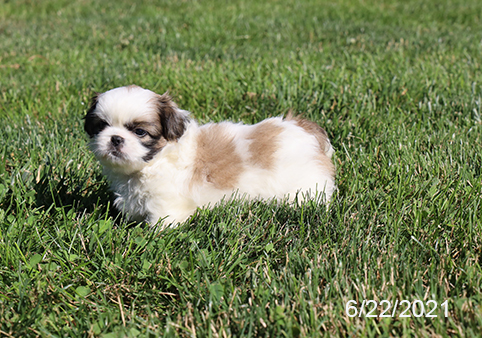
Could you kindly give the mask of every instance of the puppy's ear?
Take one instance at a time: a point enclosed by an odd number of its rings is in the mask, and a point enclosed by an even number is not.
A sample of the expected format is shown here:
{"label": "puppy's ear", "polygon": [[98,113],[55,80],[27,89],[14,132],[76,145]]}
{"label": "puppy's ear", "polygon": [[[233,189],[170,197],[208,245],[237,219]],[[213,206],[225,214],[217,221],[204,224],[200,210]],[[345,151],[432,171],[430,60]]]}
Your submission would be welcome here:
{"label": "puppy's ear", "polygon": [[183,134],[186,127],[187,117],[177,106],[172,100],[172,99],[167,92],[162,95],[158,96],[157,101],[157,107],[161,125],[162,129],[162,135],[166,140],[171,141],[179,139]]}
{"label": "puppy's ear", "polygon": [[90,138],[97,134],[105,128],[106,122],[101,119],[94,113],[97,106],[98,100],[101,93],[96,93],[91,100],[90,107],[87,112],[84,118],[85,122],[84,123],[84,131],[88,134]]}

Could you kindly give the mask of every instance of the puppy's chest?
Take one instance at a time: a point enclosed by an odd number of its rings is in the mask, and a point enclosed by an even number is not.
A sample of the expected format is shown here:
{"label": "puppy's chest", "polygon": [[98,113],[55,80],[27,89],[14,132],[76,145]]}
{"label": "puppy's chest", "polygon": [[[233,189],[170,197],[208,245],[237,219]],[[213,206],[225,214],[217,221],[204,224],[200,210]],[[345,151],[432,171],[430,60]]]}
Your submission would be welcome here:
{"label": "puppy's chest", "polygon": [[127,213],[132,218],[145,217],[147,213],[146,206],[146,201],[148,200],[150,193],[140,179],[137,178],[131,179],[125,182],[114,181],[112,185],[112,189],[114,192],[116,197],[114,203],[116,207],[123,212]]}
{"label": "puppy's chest", "polygon": [[[179,178],[172,174],[170,170],[155,168],[158,170],[146,170],[138,176],[122,181],[117,181],[113,180],[112,189],[115,192],[116,198],[114,203],[117,208],[122,211],[129,214],[130,218],[134,219],[148,217],[154,207],[155,209],[160,207],[171,199],[176,198],[180,191],[179,187],[175,185]],[[169,173],[172,175],[167,175]]]}

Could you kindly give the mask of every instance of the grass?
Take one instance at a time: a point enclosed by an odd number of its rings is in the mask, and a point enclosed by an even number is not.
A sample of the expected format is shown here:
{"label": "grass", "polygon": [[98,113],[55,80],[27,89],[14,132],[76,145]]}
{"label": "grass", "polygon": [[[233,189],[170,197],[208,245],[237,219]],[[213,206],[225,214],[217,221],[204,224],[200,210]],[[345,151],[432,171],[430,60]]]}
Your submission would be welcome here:
{"label": "grass", "polygon": [[[103,2],[98,0],[4,1],[0,1],[0,312],[0,336],[134,337],[169,336],[255,337],[300,336],[410,336],[425,337],[479,336],[482,331],[482,182],[481,125],[482,3],[476,0],[338,1],[181,1]],[[229,120],[251,123],[294,110],[325,126],[334,146],[338,191],[329,210],[314,201],[295,208],[282,204],[228,200],[213,208],[200,210],[180,228],[157,233],[137,224],[130,224],[111,208],[112,197],[99,166],[87,148],[81,121],[92,93],[133,83],[161,93],[168,90],[180,105],[201,122]],[[390,318],[346,315],[347,301],[380,300],[437,302],[436,317],[401,317],[402,307]],[[440,305],[447,300],[448,317]]]}

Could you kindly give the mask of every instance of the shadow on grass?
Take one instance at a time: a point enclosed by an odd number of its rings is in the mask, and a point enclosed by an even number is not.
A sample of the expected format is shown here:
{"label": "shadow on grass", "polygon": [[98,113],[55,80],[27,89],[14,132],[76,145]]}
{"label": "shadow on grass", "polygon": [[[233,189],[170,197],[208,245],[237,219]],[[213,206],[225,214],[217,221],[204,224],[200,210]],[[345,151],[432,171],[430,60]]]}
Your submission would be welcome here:
{"label": "shadow on grass", "polygon": [[46,212],[52,216],[60,213],[65,214],[72,211],[77,215],[86,214],[98,219],[112,218],[117,226],[124,220],[122,216],[112,204],[114,198],[108,183],[100,172],[85,170],[76,171],[58,167],[45,166],[38,169],[42,173],[36,178],[32,171],[17,172],[12,174],[11,184],[0,184],[0,214],[11,220],[27,218],[37,212]]}
{"label": "shadow on grass", "polygon": [[35,198],[34,207],[46,210],[52,207],[58,208],[75,209],[76,213],[83,213],[96,214],[101,218],[106,214],[118,222],[121,218],[118,211],[111,205],[113,198],[111,191],[109,189],[109,184],[103,178],[101,174],[94,174],[86,178],[77,176],[76,174],[60,177],[55,177],[52,175],[46,175],[34,186],[35,194]]}

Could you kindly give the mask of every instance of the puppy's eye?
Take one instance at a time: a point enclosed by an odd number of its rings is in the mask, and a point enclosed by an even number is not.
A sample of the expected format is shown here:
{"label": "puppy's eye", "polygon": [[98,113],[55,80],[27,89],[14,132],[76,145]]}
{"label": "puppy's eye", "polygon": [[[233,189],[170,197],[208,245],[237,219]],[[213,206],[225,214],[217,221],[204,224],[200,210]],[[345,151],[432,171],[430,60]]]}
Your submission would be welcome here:
{"label": "puppy's eye", "polygon": [[147,135],[147,131],[144,131],[146,130],[140,128],[136,128],[134,131],[134,132],[137,136],[142,137],[146,135]]}

